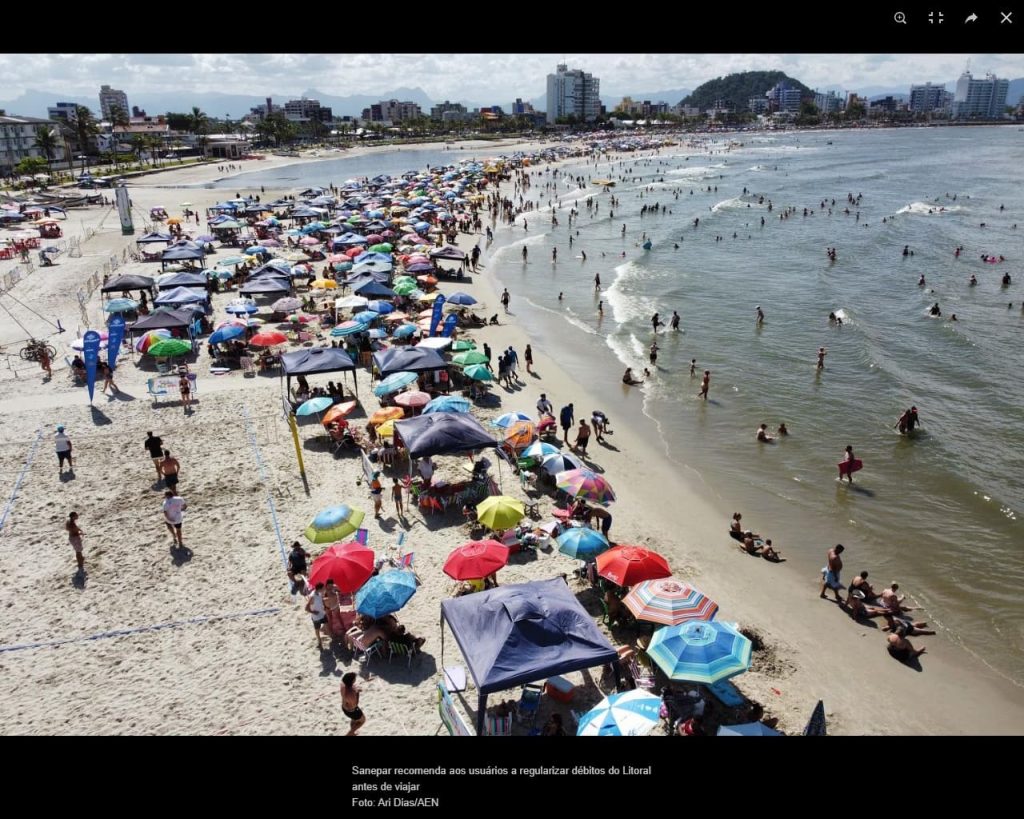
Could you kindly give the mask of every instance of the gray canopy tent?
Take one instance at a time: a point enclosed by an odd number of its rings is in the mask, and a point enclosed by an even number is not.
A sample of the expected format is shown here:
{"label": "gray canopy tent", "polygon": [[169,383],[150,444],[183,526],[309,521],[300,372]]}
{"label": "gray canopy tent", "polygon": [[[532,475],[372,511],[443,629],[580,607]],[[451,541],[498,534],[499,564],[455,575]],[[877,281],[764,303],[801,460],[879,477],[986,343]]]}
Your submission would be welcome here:
{"label": "gray canopy tent", "polygon": [[[552,579],[504,586],[441,601],[441,621],[447,623],[465,659],[479,692],[476,720],[478,735],[483,735],[488,694],[574,671],[607,664],[617,667],[618,654],[561,578]],[[442,627],[442,659],[444,648],[444,631]]]}
{"label": "gray canopy tent", "polygon": [[177,245],[169,248],[161,254],[161,263],[163,267],[169,262],[198,260],[202,264],[205,259],[205,253],[200,247],[190,247],[183,245]]}
{"label": "gray canopy tent", "polygon": [[403,371],[420,373],[446,369],[448,364],[442,356],[434,349],[415,347],[400,347],[381,350],[373,354],[373,362],[379,371],[382,378],[394,373]]}
{"label": "gray canopy tent", "polygon": [[281,356],[282,368],[282,373],[286,378],[286,392],[290,397],[290,380],[292,376],[351,371],[353,376],[353,392],[357,395],[357,384],[356,367],[350,356],[342,348],[331,348],[316,347],[294,351]]}
{"label": "gray canopy tent", "polygon": [[146,276],[126,274],[107,281],[101,288],[102,293],[131,291],[136,290],[152,292],[154,285],[154,279],[150,277]]}

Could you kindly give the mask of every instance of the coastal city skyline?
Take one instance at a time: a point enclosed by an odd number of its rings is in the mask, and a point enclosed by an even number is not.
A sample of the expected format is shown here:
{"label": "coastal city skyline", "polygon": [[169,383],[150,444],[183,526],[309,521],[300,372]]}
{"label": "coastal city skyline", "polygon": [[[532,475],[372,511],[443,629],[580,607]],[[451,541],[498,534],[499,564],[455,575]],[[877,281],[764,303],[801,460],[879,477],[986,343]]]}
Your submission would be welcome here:
{"label": "coastal city skyline", "polygon": [[[107,83],[132,95],[178,94],[298,96],[312,92],[338,96],[388,94],[400,90],[420,90],[433,102],[449,99],[483,105],[501,105],[516,99],[533,100],[544,96],[546,76],[562,63],[600,78],[603,97],[690,91],[706,81],[737,72],[756,70],[780,70],[810,87],[871,94],[896,92],[918,81],[952,85],[968,66],[976,74],[990,73],[1013,80],[1024,74],[1024,62],[1018,54],[851,54],[839,59],[829,55],[771,54],[666,54],[388,55],[253,55],[130,54],[46,55],[0,56],[7,106],[30,93],[48,92],[58,96],[95,97],[100,86]],[[680,99],[663,99],[672,105]]]}

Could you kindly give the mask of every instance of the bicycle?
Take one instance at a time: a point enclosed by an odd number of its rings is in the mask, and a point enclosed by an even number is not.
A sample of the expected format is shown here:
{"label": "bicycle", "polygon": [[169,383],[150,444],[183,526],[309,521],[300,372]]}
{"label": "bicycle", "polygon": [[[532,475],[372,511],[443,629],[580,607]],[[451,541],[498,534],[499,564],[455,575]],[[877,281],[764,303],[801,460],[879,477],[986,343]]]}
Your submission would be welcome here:
{"label": "bicycle", "polygon": [[41,340],[30,339],[26,347],[22,348],[20,352],[20,356],[23,360],[30,361],[39,361],[41,353],[45,351],[51,363],[55,358],[57,353],[54,347]]}

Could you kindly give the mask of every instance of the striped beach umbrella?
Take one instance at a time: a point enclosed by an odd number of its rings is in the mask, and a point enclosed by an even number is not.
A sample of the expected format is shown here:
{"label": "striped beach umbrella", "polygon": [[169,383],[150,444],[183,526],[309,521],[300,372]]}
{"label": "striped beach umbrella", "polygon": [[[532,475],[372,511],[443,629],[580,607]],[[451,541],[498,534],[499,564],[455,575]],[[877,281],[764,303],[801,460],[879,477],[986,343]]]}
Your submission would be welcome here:
{"label": "striped beach umbrella", "polygon": [[135,349],[141,353],[146,353],[150,347],[159,342],[171,338],[171,334],[169,330],[165,329],[158,329],[147,332],[138,339],[135,344]]}
{"label": "striped beach umbrella", "polygon": [[644,736],[650,733],[660,722],[661,699],[640,688],[607,696],[600,704],[580,718],[577,729],[577,736]]}
{"label": "striped beach umbrella", "polygon": [[406,391],[395,396],[394,400],[397,405],[401,407],[408,407],[410,408],[423,407],[431,401],[431,397],[428,393],[421,391]]}
{"label": "striped beach umbrella", "polygon": [[559,545],[559,551],[574,559],[583,560],[591,560],[611,547],[607,539],[601,532],[587,527],[575,527],[567,530],[556,538]]}
{"label": "striped beach umbrella", "polygon": [[311,543],[326,543],[340,540],[356,532],[364,517],[364,512],[344,504],[340,504],[323,510],[317,514],[304,531],[304,535]]}
{"label": "striped beach umbrella", "polygon": [[636,618],[666,625],[676,625],[691,620],[713,620],[718,609],[718,604],[687,583],[674,577],[639,582],[622,600]]}
{"label": "striped beach umbrella", "polygon": [[430,401],[423,409],[423,414],[430,414],[438,412],[444,412],[465,413],[470,411],[471,403],[466,399],[455,396],[441,396]]}
{"label": "striped beach umbrella", "polygon": [[631,545],[620,545],[599,555],[596,562],[599,575],[619,586],[632,586],[645,580],[664,578],[671,576],[671,571],[664,557],[643,547]]}
{"label": "striped beach umbrella", "polygon": [[526,458],[530,458],[541,461],[550,455],[558,454],[560,450],[555,445],[540,441],[536,441],[520,453],[520,457]]}
{"label": "striped beach umbrella", "polygon": [[375,395],[380,396],[386,395],[397,391],[418,379],[417,374],[409,371],[394,373],[386,377],[375,387],[373,391]]}
{"label": "striped beach umbrella", "polygon": [[517,411],[503,414],[490,422],[492,426],[504,428],[508,428],[521,421],[531,421],[530,416],[522,412]]}
{"label": "striped beach umbrella", "polygon": [[579,468],[556,474],[556,485],[574,499],[583,499],[605,505],[615,500],[615,495],[610,484],[602,475],[586,468]]}
{"label": "striped beach umbrella", "polygon": [[557,454],[546,456],[543,460],[541,467],[546,473],[553,476],[569,470],[582,468],[583,464],[578,457],[570,453],[557,452]]}
{"label": "striped beach umbrella", "polygon": [[744,672],[750,667],[752,647],[750,640],[738,632],[734,626],[723,622],[691,620],[679,625],[662,628],[655,632],[648,648],[648,654],[666,674],[670,679],[700,683],[710,685]]}
{"label": "striped beach umbrella", "polygon": [[340,337],[363,332],[367,329],[366,325],[360,322],[351,320],[342,323],[334,327],[330,333],[331,336]]}

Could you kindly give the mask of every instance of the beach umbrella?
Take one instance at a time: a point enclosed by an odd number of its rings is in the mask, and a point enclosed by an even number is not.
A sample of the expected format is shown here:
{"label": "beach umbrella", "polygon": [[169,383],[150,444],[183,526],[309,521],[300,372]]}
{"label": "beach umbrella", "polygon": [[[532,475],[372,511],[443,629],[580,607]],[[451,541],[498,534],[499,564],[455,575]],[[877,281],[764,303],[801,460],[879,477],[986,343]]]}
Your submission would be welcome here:
{"label": "beach umbrella", "polygon": [[168,339],[163,339],[153,344],[146,350],[146,354],[156,357],[170,357],[187,354],[193,351],[191,343],[176,339],[170,338]]}
{"label": "beach umbrella", "polygon": [[342,539],[356,532],[364,517],[364,513],[345,504],[330,507],[318,513],[304,531],[304,535],[311,543],[326,543]]}
{"label": "beach umbrella", "polygon": [[227,304],[225,308],[226,312],[239,315],[248,314],[253,314],[258,312],[259,308],[254,302],[246,300],[235,300]]}
{"label": "beach umbrella", "polygon": [[196,237],[194,241],[202,243],[207,243],[215,241],[217,237],[211,234],[203,234]]}
{"label": "beach umbrella", "polygon": [[456,580],[480,579],[488,576],[506,565],[509,558],[509,548],[495,540],[487,539],[479,541],[470,541],[459,546],[450,553],[443,565],[444,573]]}
{"label": "beach umbrella", "polygon": [[531,444],[536,436],[536,427],[531,421],[518,421],[508,428],[504,438],[504,442],[516,450],[523,449]]}
{"label": "beach umbrella", "polygon": [[411,324],[403,324],[396,328],[393,333],[393,337],[401,339],[402,338],[408,338],[416,334],[419,330],[418,326]]}
{"label": "beach umbrella", "polygon": [[342,420],[358,406],[358,401],[353,400],[335,405],[328,410],[324,415],[321,422],[325,426],[333,422]]}
{"label": "beach umbrella", "polygon": [[522,502],[511,497],[498,495],[488,497],[476,505],[477,519],[485,526],[492,530],[502,530],[514,527],[525,516],[525,509]]}
{"label": "beach umbrella", "polygon": [[262,331],[254,335],[250,340],[250,345],[264,347],[269,347],[284,343],[288,340],[286,335],[279,331],[269,330],[271,331]]}
{"label": "beach umbrella", "polygon": [[671,577],[644,581],[632,588],[623,601],[636,618],[666,625],[676,625],[691,620],[712,620],[717,612],[718,604],[684,581]]}
{"label": "beach umbrella", "polygon": [[519,457],[530,458],[541,461],[550,455],[555,455],[559,454],[559,449],[553,445],[542,441],[535,441],[521,453]]}
{"label": "beach umbrella", "polygon": [[641,688],[610,695],[580,718],[577,727],[577,736],[646,736],[660,723],[661,699]]}
{"label": "beach umbrella", "polygon": [[574,559],[589,561],[608,549],[610,545],[606,537],[601,533],[588,527],[575,527],[567,530],[556,538],[559,545],[559,551]]}
{"label": "beach umbrella", "polygon": [[448,297],[446,301],[447,304],[464,305],[470,305],[477,304],[477,300],[470,295],[462,292],[456,292]]}
{"label": "beach umbrella", "polygon": [[296,416],[306,416],[319,413],[333,405],[333,399],[329,396],[321,396],[309,399],[299,406],[296,412]]}
{"label": "beach umbrella", "polygon": [[415,282],[397,282],[391,289],[398,295],[403,296],[407,296],[417,290]]}
{"label": "beach umbrella", "polygon": [[386,377],[373,389],[374,395],[381,396],[396,392],[405,386],[417,380],[418,378],[417,374],[412,372],[405,371],[394,373]]}
{"label": "beach umbrella", "polygon": [[440,412],[463,413],[469,412],[471,404],[468,400],[460,397],[452,396],[441,396],[430,401],[423,409],[423,414],[430,414]]}
{"label": "beach umbrella", "polygon": [[209,336],[208,342],[212,344],[220,343],[244,335],[247,328],[237,324],[231,323],[219,329]]}
{"label": "beach umbrella", "polygon": [[367,311],[371,311],[380,314],[387,314],[393,312],[396,308],[388,302],[380,300],[375,300],[367,306]]}
{"label": "beach umbrella", "polygon": [[615,496],[611,486],[603,476],[587,468],[576,468],[556,475],[556,485],[574,499],[583,499],[604,505],[614,501]]}
{"label": "beach umbrella", "polygon": [[135,343],[135,350],[141,353],[146,353],[151,346],[163,340],[170,339],[171,335],[170,331],[166,329],[156,329],[148,332],[141,336]]}
{"label": "beach umbrella", "polygon": [[285,297],[279,299],[270,306],[274,312],[285,314],[291,313],[302,308],[302,303],[300,299],[293,297]]}
{"label": "beach umbrella", "polygon": [[399,419],[404,417],[404,411],[398,407],[385,407],[374,412],[369,419],[369,423],[375,426],[380,425],[390,420]]}
{"label": "beach umbrella", "polygon": [[[84,352],[84,337],[82,338],[78,338],[71,342],[70,347],[79,352]],[[108,331],[98,331],[101,337],[100,349],[106,349],[107,347]]]}
{"label": "beach umbrella", "polygon": [[230,256],[218,260],[215,262],[215,266],[233,266],[241,263],[246,260],[244,256]]}
{"label": "beach umbrella", "polygon": [[451,349],[454,352],[458,352],[470,350],[474,350],[476,347],[475,342],[467,339],[457,340],[452,344]]}
{"label": "beach umbrella", "polygon": [[315,279],[310,285],[311,287],[319,289],[336,289],[338,285],[336,281],[332,279]]}
{"label": "beach umbrella", "polygon": [[139,307],[139,303],[131,299],[123,298],[116,298],[107,302],[104,306],[104,311],[110,313],[117,313],[134,311]]}
{"label": "beach umbrella", "polygon": [[485,364],[488,360],[486,355],[479,351],[471,350],[456,354],[452,359],[453,363],[463,366],[478,364]]}
{"label": "beach umbrella", "polygon": [[473,380],[480,381],[494,381],[493,373],[484,365],[476,364],[464,368],[463,372],[465,376]]}
{"label": "beach umbrella", "polygon": [[329,579],[333,580],[340,593],[353,593],[363,586],[373,573],[375,560],[374,552],[365,545],[354,541],[342,543],[334,543],[313,561],[307,582],[314,587],[319,583],[325,583]]}
{"label": "beach umbrella", "polygon": [[431,397],[428,393],[421,391],[408,391],[396,395],[394,399],[395,403],[401,407],[407,407],[411,408],[422,407],[430,402]]}
{"label": "beach umbrella", "polygon": [[650,657],[666,674],[670,679],[710,685],[744,672],[750,667],[752,647],[751,642],[732,625],[718,621],[701,621],[691,620],[679,625],[666,627],[656,631],[647,650]]}
{"label": "beach umbrella", "polygon": [[354,295],[350,295],[345,297],[337,299],[335,302],[335,308],[346,309],[366,307],[370,301],[365,297]]}
{"label": "beach umbrella", "polygon": [[598,574],[619,586],[632,586],[645,580],[670,577],[671,571],[664,557],[643,547],[630,545],[620,545],[606,551],[597,558]]}
{"label": "beach umbrella", "polygon": [[367,616],[378,618],[400,610],[415,593],[417,586],[415,575],[411,571],[401,570],[392,570],[370,578],[356,594],[356,611]]}
{"label": "beach umbrella", "polygon": [[750,723],[727,725],[720,725],[715,736],[784,736],[784,734],[768,726],[761,722],[752,722]]}
{"label": "beach umbrella", "polygon": [[381,316],[377,313],[372,311],[367,310],[354,314],[351,319],[367,325],[376,320]]}
{"label": "beach umbrella", "polygon": [[518,422],[531,420],[530,416],[522,412],[516,411],[503,414],[494,419],[490,422],[492,426],[503,428],[509,428]]}
{"label": "beach umbrella", "polygon": [[376,432],[379,437],[390,437],[394,435],[395,429],[395,420],[391,419],[386,421],[378,426]]}
{"label": "beach umbrella", "polygon": [[332,328],[330,334],[335,337],[341,337],[358,333],[363,332],[367,329],[366,325],[360,322],[351,320],[342,323]]}

